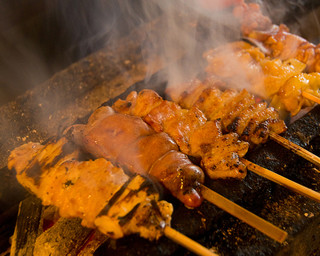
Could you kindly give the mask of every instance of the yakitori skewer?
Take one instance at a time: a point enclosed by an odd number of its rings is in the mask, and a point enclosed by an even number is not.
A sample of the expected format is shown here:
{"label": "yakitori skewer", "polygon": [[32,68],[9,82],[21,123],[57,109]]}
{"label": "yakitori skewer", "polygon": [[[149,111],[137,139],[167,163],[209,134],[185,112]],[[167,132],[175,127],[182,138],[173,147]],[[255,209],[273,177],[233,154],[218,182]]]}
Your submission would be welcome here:
{"label": "yakitori skewer", "polygon": [[320,167],[320,157],[319,157],[307,150],[290,141],[275,133],[271,132],[269,136],[270,136],[270,138],[278,143],[291,151],[296,154],[304,158],[314,164]]}
{"label": "yakitori skewer", "polygon": [[[222,98],[226,99],[226,96],[230,90],[222,92],[216,86],[219,80],[208,79],[203,82],[199,80],[194,80],[189,83],[182,85],[180,89],[183,92],[177,93],[178,90],[172,89],[168,91],[171,97],[180,104],[188,108],[197,107],[204,113],[209,120],[215,118],[220,118],[224,124],[223,128],[225,132],[237,132],[241,139],[248,140],[250,141],[250,134],[258,134],[252,138],[254,138],[253,143],[257,141],[260,143],[266,142],[268,138],[273,140],[295,153],[301,156],[316,165],[320,167],[320,158],[310,152],[280,136],[279,134],[285,131],[285,127],[284,123],[280,118],[276,111],[271,108],[265,108],[261,107],[263,103],[254,103],[254,99],[248,100],[245,101],[245,97],[239,97],[246,94],[248,99],[254,96],[243,90],[234,96],[232,94],[228,103],[224,104]],[[269,113],[273,113],[273,115],[266,116],[266,121],[256,121],[265,111],[270,110]],[[306,96],[310,99],[314,99],[320,102],[319,98],[307,92],[303,92],[302,95]],[[251,123],[258,123],[258,125],[250,127],[250,119],[254,121]],[[236,104],[237,100],[239,96],[238,104]],[[259,132],[254,132],[255,128]],[[250,133],[246,132],[247,129]]]}
{"label": "yakitori skewer", "polygon": [[297,35],[290,32],[289,28],[283,24],[277,25],[272,23],[272,20],[267,16],[263,14],[259,5],[252,3],[246,4],[244,3],[236,7],[233,12],[240,22],[242,35],[262,44],[267,50],[268,56],[274,58],[278,58],[282,60],[287,60],[291,58],[294,58],[306,64],[306,70],[309,72],[320,72],[320,51],[319,53],[320,44],[316,45]]}
{"label": "yakitori skewer", "polygon": [[[263,97],[271,99],[271,104],[275,106],[279,109],[283,109],[289,112],[293,116],[300,112],[302,107],[311,107],[313,102],[320,104],[319,84],[320,86],[320,44],[316,45],[301,36],[291,33],[288,27],[283,24],[273,24],[271,19],[263,13],[259,5],[250,3],[248,4],[243,3],[234,9],[234,15],[238,18],[241,25],[241,32],[246,41],[261,51],[248,50],[243,47],[233,54],[245,70],[238,69],[242,72],[251,72],[250,77],[254,78],[250,83],[254,84],[257,79],[266,75],[260,82],[271,81],[262,86],[258,86],[260,93],[264,89]],[[240,56],[243,54],[252,59],[249,61],[245,58],[237,58],[236,56]],[[256,65],[255,72],[252,72],[252,65]],[[277,64],[265,66],[268,62]],[[273,68],[275,70],[270,73]],[[270,78],[267,77],[271,74]]]}
{"label": "yakitori skewer", "polygon": [[320,98],[314,95],[304,91],[302,92],[302,96],[318,104],[320,104]]}
{"label": "yakitori skewer", "polygon": [[318,202],[320,202],[320,193],[301,185],[271,171],[267,169],[253,163],[245,159],[241,159],[246,165],[249,170],[257,174],[277,183],[294,191]]}
{"label": "yakitori skewer", "polygon": [[203,197],[208,201],[214,204],[225,211],[241,220],[260,231],[280,243],[284,242],[286,239],[288,234],[286,232],[267,221],[254,214],[240,206],[229,200],[219,194],[203,185],[202,184],[201,190]]}
{"label": "yakitori skewer", "polygon": [[[320,73],[316,72],[306,73],[306,64],[296,59],[292,58],[284,60],[277,58],[270,58],[264,54],[260,44],[251,45],[241,41],[236,41],[211,50],[205,54],[208,64],[205,69],[209,77],[214,77],[220,84],[225,83],[224,87],[233,87],[237,88],[241,85],[252,93],[270,102],[270,105],[274,107],[285,115],[289,113],[293,116],[299,113],[302,108],[312,106],[314,101],[319,97]],[[308,98],[312,98],[311,102]]]}
{"label": "yakitori skewer", "polygon": [[[241,133],[246,128],[240,128],[245,119],[248,124],[247,127],[250,127],[250,119],[254,120],[258,118],[252,113],[252,117],[248,118],[243,114],[254,110],[253,106],[259,107],[259,104],[252,104],[247,100],[248,107],[245,107],[243,97],[239,100],[239,104],[235,104],[236,100],[236,97],[231,98],[234,100],[229,100],[229,105],[219,106],[217,104],[220,99],[221,105],[224,103],[221,99],[223,95],[227,95],[228,91],[223,94],[218,88],[199,82],[196,82],[194,87],[190,86],[187,87],[180,96],[176,97],[177,101],[181,103],[185,106],[194,107],[199,107],[210,120],[214,116],[220,118],[225,125],[224,126],[225,132],[237,132],[245,139],[247,135],[246,133],[244,137]],[[320,158],[317,156],[279,135],[274,131],[284,131],[283,127],[284,123],[274,111],[274,115],[269,118],[270,122],[266,122],[261,128],[270,128],[256,134],[259,139],[261,133],[264,134],[265,139],[259,143],[265,142],[268,137],[295,153],[303,157],[314,164],[320,167]],[[307,196],[319,202],[320,194],[312,190],[291,181],[279,175],[262,175],[263,176],[289,188],[297,192]],[[249,169],[253,169],[253,164],[241,157],[241,161]],[[259,172],[260,176],[262,173],[274,174],[266,169],[265,172]],[[241,91],[238,95],[249,95],[245,91]],[[213,112],[217,109],[221,112],[218,116],[216,112]],[[275,124],[280,124],[281,129],[277,129],[278,125],[276,127]],[[256,169],[260,170],[258,165],[254,165]],[[247,130],[255,131],[255,127]],[[212,108],[215,103],[218,107]],[[172,98],[174,98],[174,94],[171,94]],[[260,108],[264,111],[265,111],[265,108]],[[232,114],[238,112],[237,115]],[[194,102],[191,105],[190,102]],[[261,110],[260,113],[264,113]],[[272,120],[277,120],[276,122]]]}

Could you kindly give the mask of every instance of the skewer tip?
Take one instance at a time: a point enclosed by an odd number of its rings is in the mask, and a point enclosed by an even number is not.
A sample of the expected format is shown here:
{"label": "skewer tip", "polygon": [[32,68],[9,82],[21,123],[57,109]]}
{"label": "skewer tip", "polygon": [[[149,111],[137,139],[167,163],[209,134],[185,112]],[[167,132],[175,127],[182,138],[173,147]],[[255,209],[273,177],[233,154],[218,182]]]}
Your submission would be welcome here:
{"label": "skewer tip", "polygon": [[181,245],[196,254],[200,256],[217,256],[219,255],[211,251],[197,242],[188,237],[174,229],[168,226],[166,226],[164,230],[164,235],[170,239]]}

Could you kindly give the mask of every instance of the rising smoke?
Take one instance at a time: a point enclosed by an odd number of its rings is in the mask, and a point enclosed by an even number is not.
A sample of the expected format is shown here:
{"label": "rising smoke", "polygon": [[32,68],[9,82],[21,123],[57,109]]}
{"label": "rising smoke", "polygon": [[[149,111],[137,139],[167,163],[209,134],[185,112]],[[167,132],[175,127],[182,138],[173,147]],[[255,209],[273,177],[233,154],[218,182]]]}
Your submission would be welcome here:
{"label": "rising smoke", "polygon": [[[167,79],[173,83],[177,82],[181,79],[198,73],[203,62],[202,51],[239,38],[239,32],[238,25],[231,13],[231,7],[227,6],[232,2],[242,2],[235,0],[226,0],[222,1],[214,0],[163,0],[159,1],[153,0],[126,1],[122,0],[98,0],[90,1],[80,0],[76,2],[59,0],[42,0],[17,4],[16,1],[8,1],[1,6],[0,11],[1,16],[0,51],[0,104],[7,102],[28,89],[44,81],[54,74],[72,63],[105,46],[117,46],[117,40],[126,35],[135,28],[158,18],[164,19],[157,33],[151,33],[147,35],[150,40],[141,42],[141,47],[145,49],[144,55],[146,62],[155,48],[169,64],[176,61],[176,52],[184,52],[184,57],[179,64],[168,69]],[[305,8],[314,8],[319,1],[305,0],[296,1],[286,0],[274,1],[276,0],[264,1],[253,1],[265,4],[263,8],[269,16],[273,18],[276,23],[290,21],[288,13],[293,12],[303,13]],[[146,78],[150,77],[151,73],[147,73]],[[227,8],[220,6],[222,2]]]}

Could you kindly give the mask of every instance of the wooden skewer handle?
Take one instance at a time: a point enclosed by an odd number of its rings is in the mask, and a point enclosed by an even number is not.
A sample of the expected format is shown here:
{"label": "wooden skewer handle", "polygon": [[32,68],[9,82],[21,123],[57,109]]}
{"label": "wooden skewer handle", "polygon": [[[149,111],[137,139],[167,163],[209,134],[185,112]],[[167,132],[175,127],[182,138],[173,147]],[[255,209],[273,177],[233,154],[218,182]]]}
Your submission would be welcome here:
{"label": "wooden skewer handle", "polygon": [[255,164],[245,159],[241,159],[242,162],[246,165],[249,170],[257,174],[277,183],[294,191],[312,199],[318,202],[320,202],[320,193],[308,188],[286,178],[271,171]]}
{"label": "wooden skewer handle", "polygon": [[191,251],[198,255],[203,256],[219,256],[211,251],[200,244],[172,228],[168,226],[166,226],[164,230],[164,232],[165,236],[177,243],[181,245]]}
{"label": "wooden skewer handle", "polygon": [[291,151],[296,154],[297,154],[302,157],[314,164],[320,167],[320,158],[307,150],[284,138],[273,132],[270,132],[269,137],[270,135],[270,138],[278,143]]}
{"label": "wooden skewer handle", "polygon": [[241,220],[260,231],[268,236],[273,239],[281,243],[285,241],[288,235],[286,232],[267,221],[254,214],[238,205],[215,192],[203,185],[201,187],[201,191],[204,198],[235,217]]}
{"label": "wooden skewer handle", "polygon": [[302,95],[302,96],[310,100],[315,102],[316,103],[320,104],[320,98],[316,96],[314,96],[314,95],[307,92],[304,92],[303,90]]}

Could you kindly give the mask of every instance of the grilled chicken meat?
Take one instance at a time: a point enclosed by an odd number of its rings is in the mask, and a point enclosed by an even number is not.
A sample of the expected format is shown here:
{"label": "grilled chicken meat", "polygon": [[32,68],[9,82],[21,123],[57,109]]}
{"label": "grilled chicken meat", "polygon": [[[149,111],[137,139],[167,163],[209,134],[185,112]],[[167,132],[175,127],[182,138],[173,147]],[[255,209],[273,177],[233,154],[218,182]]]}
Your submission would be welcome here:
{"label": "grilled chicken meat", "polygon": [[[247,87],[251,92],[271,101],[272,106],[284,114],[290,112],[292,116],[296,115],[303,107],[308,107],[315,104],[304,98],[302,92],[306,92],[319,97],[320,93],[319,73],[302,73],[307,65],[296,59],[289,59],[285,61],[278,59],[271,59],[263,54],[258,48],[243,42],[233,42],[222,48],[219,47],[206,53],[205,57],[209,63],[205,70],[210,76],[216,77],[216,80],[220,79],[225,83],[223,87]],[[173,95],[177,98],[176,94],[179,92],[173,92]],[[198,94],[201,89],[194,92]]]}
{"label": "grilled chicken meat", "polygon": [[244,178],[246,174],[246,168],[239,158],[245,155],[248,149],[248,143],[239,141],[237,133],[231,133],[227,135],[223,135],[221,131],[221,122],[218,120],[208,121],[202,112],[197,108],[183,109],[177,104],[173,102],[164,100],[153,90],[143,90],[139,93],[133,92],[124,100],[119,100],[114,103],[113,107],[117,112],[140,117],[144,119],[157,133],[165,132],[174,139],[182,152],[191,156],[201,159],[201,163],[210,178],[216,179],[219,178]]}
{"label": "grilled chicken meat", "polygon": [[83,125],[74,125],[66,132],[67,136],[86,151],[90,153],[95,157],[99,158],[103,157],[120,165],[131,172],[136,174],[147,175],[155,179],[171,192],[172,195],[176,197],[188,207],[196,207],[200,205],[203,200],[198,190],[200,185],[204,180],[204,175],[202,170],[191,162],[186,155],[178,151],[178,147],[174,141],[165,133],[157,133],[140,118],[133,116],[117,113],[115,113],[111,107],[101,107],[94,112],[90,117],[87,124]]}
{"label": "grilled chicken meat", "polygon": [[200,109],[206,116],[210,120],[215,120],[220,119],[222,123],[222,130],[226,133],[237,133],[240,137],[240,139],[247,141],[253,145],[255,145],[266,142],[270,131],[274,132],[278,134],[283,132],[287,129],[284,121],[279,119],[279,114],[274,108],[270,107],[268,108],[266,102],[256,102],[255,97],[244,89],[239,92],[239,91],[232,89],[222,91],[215,85],[222,83],[218,80],[213,79],[208,79],[203,82],[197,79],[195,79],[188,83],[168,89],[167,92],[175,102],[186,108],[191,108],[195,107]]}
{"label": "grilled chicken meat", "polygon": [[277,94],[273,99],[272,104],[276,106],[282,104],[291,114],[293,116],[299,113],[302,108],[307,107],[312,107],[315,103],[307,99],[303,96],[303,92],[306,92],[320,98],[320,73],[313,72],[315,73],[302,73],[298,75],[294,76],[287,80],[284,84],[280,89]]}
{"label": "grilled chicken meat", "polygon": [[261,11],[260,5],[258,4],[251,3],[247,4],[243,2],[241,5],[237,5],[234,9],[233,12],[234,16],[238,18],[240,21],[241,27],[241,31],[244,35],[248,35],[249,34],[253,31],[265,31],[271,29],[273,26],[271,19],[263,14]]}
{"label": "grilled chicken meat", "polygon": [[272,59],[266,56],[259,48],[242,41],[236,41],[223,46],[224,47],[218,47],[207,52],[204,56],[208,63],[206,71],[209,76],[214,76],[228,84],[228,87],[239,88],[248,88],[249,91],[265,99],[269,99],[273,97],[290,77],[300,74],[305,68],[305,64],[295,59],[290,59],[283,61],[279,59]]}
{"label": "grilled chicken meat", "polygon": [[243,35],[258,43],[262,43],[265,48],[269,50],[269,55],[274,58],[278,58],[282,60],[287,60],[291,58],[294,58],[306,64],[308,72],[320,72],[320,44],[316,45],[312,44],[302,37],[290,33],[288,27],[282,24],[279,26],[273,24],[269,18],[262,14],[259,5],[255,4],[244,4],[234,9],[234,14],[240,21]]}
{"label": "grilled chicken meat", "polygon": [[12,151],[8,160],[8,167],[16,171],[18,181],[42,200],[44,205],[54,205],[58,207],[61,217],[78,217],[82,219],[82,225],[92,228],[97,228],[103,233],[114,239],[138,232],[142,237],[152,240],[158,238],[162,235],[164,226],[170,225],[171,216],[173,209],[171,204],[165,201],[159,201],[159,195],[150,182],[138,175],[132,178],[128,177],[121,168],[115,167],[110,162],[103,158],[85,161],[79,160],[80,152],[75,145],[63,137],[43,145],[31,142],[21,146]]}

